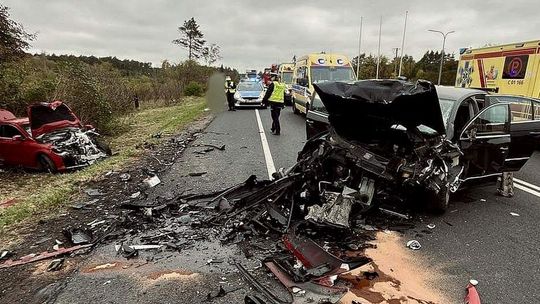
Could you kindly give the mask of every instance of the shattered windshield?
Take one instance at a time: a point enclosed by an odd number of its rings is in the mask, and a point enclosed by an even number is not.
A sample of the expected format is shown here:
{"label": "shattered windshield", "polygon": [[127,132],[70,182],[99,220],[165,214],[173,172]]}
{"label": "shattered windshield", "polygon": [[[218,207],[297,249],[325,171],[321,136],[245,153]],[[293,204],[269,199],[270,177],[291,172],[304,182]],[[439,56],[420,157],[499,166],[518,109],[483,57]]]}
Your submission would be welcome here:
{"label": "shattered windshield", "polygon": [[263,89],[262,85],[260,83],[256,82],[243,82],[239,84],[237,89],[240,91],[262,91]]}
{"label": "shattered windshield", "polygon": [[311,67],[311,82],[315,83],[323,81],[349,81],[354,80],[354,73],[350,67],[331,67],[326,66],[322,67]]}
{"label": "shattered windshield", "polygon": [[448,124],[448,122],[451,111],[456,101],[454,100],[439,98],[439,101],[443,119],[443,121],[446,127]]}

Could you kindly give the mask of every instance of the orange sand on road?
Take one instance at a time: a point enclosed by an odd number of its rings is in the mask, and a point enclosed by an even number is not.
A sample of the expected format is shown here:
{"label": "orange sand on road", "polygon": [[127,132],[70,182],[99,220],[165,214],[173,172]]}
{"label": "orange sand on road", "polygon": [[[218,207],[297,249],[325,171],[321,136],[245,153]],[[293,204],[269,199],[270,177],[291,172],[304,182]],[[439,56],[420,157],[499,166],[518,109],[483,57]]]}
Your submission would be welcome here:
{"label": "orange sand on road", "polygon": [[[389,233],[379,232],[375,242],[378,248],[366,249],[366,255],[373,259],[372,263],[344,275],[343,279],[347,280],[355,286],[342,298],[341,303],[351,303],[355,300],[360,303],[371,303],[392,304],[411,303],[430,304],[434,303],[445,304],[450,302],[443,297],[440,292],[431,286],[437,280],[437,274],[433,273],[414,259],[414,252],[405,247],[405,242],[394,232]],[[378,272],[378,277],[372,280],[362,279],[362,272]]]}

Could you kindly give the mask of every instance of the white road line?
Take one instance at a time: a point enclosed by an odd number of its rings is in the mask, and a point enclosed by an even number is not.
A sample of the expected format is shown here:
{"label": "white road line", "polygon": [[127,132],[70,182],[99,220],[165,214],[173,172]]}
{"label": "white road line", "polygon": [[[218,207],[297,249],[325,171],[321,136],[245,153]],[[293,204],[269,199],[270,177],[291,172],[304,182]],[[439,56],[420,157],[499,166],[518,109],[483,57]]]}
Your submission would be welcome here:
{"label": "white road line", "polygon": [[258,126],[265,159],[267,169],[269,178],[272,179],[272,174],[276,171],[273,159],[270,150],[266,136],[264,130],[258,109],[255,109],[255,112]]}
{"label": "white road line", "polygon": [[540,192],[533,190],[527,187],[523,186],[518,183],[514,183],[514,187],[519,189],[536,196],[539,197],[540,197]]}
{"label": "white road line", "polygon": [[540,187],[539,187],[535,185],[519,179],[515,178],[514,177],[514,182],[518,183],[524,186],[526,186],[533,189],[537,191],[540,191]]}

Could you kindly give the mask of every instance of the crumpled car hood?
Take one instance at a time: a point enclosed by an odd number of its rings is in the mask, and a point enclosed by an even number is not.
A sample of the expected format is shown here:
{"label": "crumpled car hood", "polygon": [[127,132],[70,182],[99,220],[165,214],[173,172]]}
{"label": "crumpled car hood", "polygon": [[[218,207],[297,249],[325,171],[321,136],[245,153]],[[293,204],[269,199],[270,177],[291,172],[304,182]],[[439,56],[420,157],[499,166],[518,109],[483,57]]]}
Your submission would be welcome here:
{"label": "crumpled car hood", "polygon": [[329,114],[329,122],[339,135],[352,139],[362,138],[366,134],[374,133],[378,130],[387,129],[394,125],[399,124],[409,129],[423,125],[431,128],[441,134],[445,134],[445,128],[435,87],[429,82],[420,80],[415,84],[399,80],[364,80],[353,83],[337,82],[327,82],[314,84],[315,89],[319,95]]}
{"label": "crumpled car hood", "polygon": [[68,127],[82,127],[80,121],[67,105],[60,101],[55,101],[50,103],[43,102],[34,104],[28,107],[28,116],[33,137],[37,137],[44,134]]}

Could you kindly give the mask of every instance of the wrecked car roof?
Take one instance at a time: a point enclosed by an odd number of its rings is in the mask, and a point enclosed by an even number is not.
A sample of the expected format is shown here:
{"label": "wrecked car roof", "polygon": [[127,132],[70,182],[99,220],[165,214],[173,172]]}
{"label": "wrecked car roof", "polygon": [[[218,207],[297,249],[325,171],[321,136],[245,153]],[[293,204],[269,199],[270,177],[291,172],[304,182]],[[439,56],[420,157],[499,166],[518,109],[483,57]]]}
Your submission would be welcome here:
{"label": "wrecked car roof", "polygon": [[7,110],[0,109],[0,121],[6,121],[15,119],[17,117],[14,114]]}
{"label": "wrecked car roof", "polygon": [[445,134],[445,128],[435,86],[429,82],[420,80],[415,84],[399,80],[364,80],[353,83],[337,82],[329,82],[314,84],[316,90],[329,113],[329,121],[338,134],[353,138],[371,131],[379,129],[387,129],[396,124],[400,124],[408,128],[414,128],[421,125],[429,126],[440,134]]}
{"label": "wrecked car roof", "polygon": [[28,107],[28,116],[33,136],[37,137],[43,134],[67,127],[80,127],[81,125],[79,120],[77,117],[66,104],[60,101],[55,101],[50,103],[43,102],[34,104]]}

